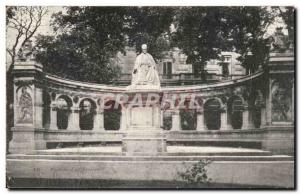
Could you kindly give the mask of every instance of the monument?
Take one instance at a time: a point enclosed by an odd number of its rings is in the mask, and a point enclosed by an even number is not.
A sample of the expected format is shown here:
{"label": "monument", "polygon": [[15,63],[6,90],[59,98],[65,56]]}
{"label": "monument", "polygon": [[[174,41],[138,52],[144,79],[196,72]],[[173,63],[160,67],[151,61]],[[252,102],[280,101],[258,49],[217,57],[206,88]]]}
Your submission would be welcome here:
{"label": "monument", "polygon": [[123,143],[122,150],[125,155],[159,155],[166,151],[166,139],[162,129],[160,128],[161,124],[161,105],[162,93],[160,89],[160,82],[157,71],[155,62],[152,56],[147,51],[147,45],[143,44],[142,47],[142,53],[137,56],[132,74],[132,80],[131,85],[127,87],[127,93],[128,98],[127,102],[122,105],[126,112],[126,131],[124,134],[122,141]]}
{"label": "monument", "polygon": [[129,90],[141,90],[146,89],[144,90],[149,90],[153,89],[158,90],[160,89],[160,82],[156,66],[156,64],[152,56],[148,53],[147,52],[147,45],[143,43],[142,48],[142,53],[137,56],[132,74],[132,78],[131,85],[126,88]]}

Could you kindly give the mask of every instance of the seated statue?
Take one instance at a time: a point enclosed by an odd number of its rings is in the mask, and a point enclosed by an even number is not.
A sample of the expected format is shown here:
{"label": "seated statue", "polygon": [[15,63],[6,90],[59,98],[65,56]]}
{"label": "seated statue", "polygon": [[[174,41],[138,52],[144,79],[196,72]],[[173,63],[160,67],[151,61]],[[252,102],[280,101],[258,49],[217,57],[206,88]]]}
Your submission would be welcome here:
{"label": "seated statue", "polygon": [[132,74],[132,78],[131,85],[127,88],[130,89],[160,89],[160,82],[157,70],[156,69],[156,64],[152,56],[148,53],[147,52],[147,45],[143,43],[142,48],[142,53],[137,56]]}

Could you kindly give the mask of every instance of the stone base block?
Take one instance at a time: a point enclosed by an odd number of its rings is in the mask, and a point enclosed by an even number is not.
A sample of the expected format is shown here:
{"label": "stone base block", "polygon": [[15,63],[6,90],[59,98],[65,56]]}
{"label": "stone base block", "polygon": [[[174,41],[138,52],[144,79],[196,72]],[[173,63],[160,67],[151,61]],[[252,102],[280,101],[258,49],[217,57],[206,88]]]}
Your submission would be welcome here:
{"label": "stone base block", "polygon": [[294,141],[292,138],[291,140],[287,139],[283,140],[278,139],[272,140],[273,139],[262,140],[262,148],[263,150],[267,150],[271,152],[273,153],[271,154],[281,154],[294,155]]}
{"label": "stone base block", "polygon": [[13,131],[13,137],[11,141],[9,143],[9,153],[20,153],[22,154],[33,153],[36,151],[34,150],[39,150],[46,149],[46,142],[44,139],[44,131],[35,131],[34,129],[18,128],[14,128]]}
{"label": "stone base block", "polygon": [[276,127],[268,126],[265,134],[262,140],[262,149],[264,150],[271,151],[273,155],[274,154],[283,154],[294,155],[294,128],[292,127],[285,127],[287,126],[281,127]]}
{"label": "stone base block", "polygon": [[11,141],[9,144],[9,153],[22,154],[26,154],[35,153],[35,150],[41,150],[46,149],[46,142],[44,141],[26,142],[17,142]]}
{"label": "stone base block", "polygon": [[166,139],[165,135],[161,132],[154,131],[152,132],[147,131],[143,132],[139,131],[135,132],[131,131],[127,133],[123,136],[122,143],[123,141],[122,151],[124,155],[151,155],[149,156],[162,155],[165,151],[166,153]]}

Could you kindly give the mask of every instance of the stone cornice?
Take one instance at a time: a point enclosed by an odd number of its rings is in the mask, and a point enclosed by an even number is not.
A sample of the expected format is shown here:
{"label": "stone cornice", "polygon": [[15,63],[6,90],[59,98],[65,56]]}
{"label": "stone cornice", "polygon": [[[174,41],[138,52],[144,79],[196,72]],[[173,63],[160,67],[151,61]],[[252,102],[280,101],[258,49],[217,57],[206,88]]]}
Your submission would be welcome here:
{"label": "stone cornice", "polygon": [[[76,81],[62,78],[51,75],[45,74],[45,82],[48,84],[49,88],[57,89],[61,88],[66,89],[70,91],[86,91],[98,93],[124,93],[128,92],[125,87],[112,86]],[[264,72],[261,71],[254,74],[237,79],[222,82],[213,84],[201,85],[184,86],[170,87],[161,87],[161,91],[165,93],[171,92],[172,93],[182,93],[195,92],[217,90],[224,90],[222,89],[243,85],[255,79],[261,78]]]}

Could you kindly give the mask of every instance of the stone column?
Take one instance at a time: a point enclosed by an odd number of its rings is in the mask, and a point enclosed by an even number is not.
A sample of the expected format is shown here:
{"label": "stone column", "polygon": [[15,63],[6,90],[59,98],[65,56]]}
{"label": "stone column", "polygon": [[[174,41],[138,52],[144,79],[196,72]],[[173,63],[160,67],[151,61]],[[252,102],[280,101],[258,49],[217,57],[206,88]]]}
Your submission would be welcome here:
{"label": "stone column", "polygon": [[79,107],[75,106],[77,107],[71,107],[71,112],[69,116],[68,123],[68,125],[67,130],[74,131],[78,131],[80,130],[79,121],[80,120],[79,117]]}
{"label": "stone column", "polygon": [[38,87],[34,86],[34,117],[33,115],[34,121],[34,126],[37,128],[43,128],[43,120],[42,122],[43,114],[43,101],[42,94],[43,92],[41,88],[36,88]]}
{"label": "stone column", "polygon": [[57,108],[55,104],[53,102],[50,106],[50,130],[58,130],[57,123]]}
{"label": "stone column", "polygon": [[163,110],[159,111],[161,112],[160,115],[161,113],[160,117],[161,115],[160,119],[161,117],[160,122],[160,126],[162,129],[164,125],[163,120],[164,122],[164,111]]}
{"label": "stone column", "polygon": [[243,122],[242,129],[248,129],[252,127],[250,127],[249,118],[249,111],[248,107],[245,107],[244,111],[243,112]]}
{"label": "stone column", "polygon": [[271,119],[272,115],[272,111],[271,98],[272,100],[271,93],[271,89],[272,81],[270,78],[268,85],[269,83],[268,90],[265,92],[267,93],[266,102],[266,125],[270,125],[272,124]]}
{"label": "stone column", "polygon": [[[12,75],[13,79],[11,83],[9,79],[7,84],[11,85],[14,89],[13,97],[15,101],[11,101],[14,103],[14,126],[10,129],[12,134],[12,138],[9,143],[8,148],[8,153],[20,153],[22,154],[31,153],[35,150],[39,150],[46,149],[46,142],[44,138],[45,130],[42,130],[43,128],[42,118],[43,112],[42,106],[43,102],[43,89],[44,84],[43,79],[43,69],[42,65],[35,62],[33,58],[29,60],[31,56],[27,56],[22,61],[17,58],[13,66]],[[27,47],[22,49],[28,49]]]}
{"label": "stone column", "polygon": [[204,120],[204,112],[202,111],[197,111],[197,126],[196,130],[198,131],[202,131],[206,130]]}
{"label": "stone column", "polygon": [[232,115],[234,114],[230,113],[228,112],[230,111],[226,110],[227,114],[227,130],[233,130],[232,121]]}
{"label": "stone column", "polygon": [[181,131],[181,122],[180,117],[179,110],[174,110],[172,116],[172,126],[171,131]]}
{"label": "stone column", "polygon": [[261,107],[261,126],[259,127],[265,127],[267,123],[266,120],[266,109],[264,105]]}
{"label": "stone column", "polygon": [[154,109],[154,114],[157,114],[155,115],[154,116],[154,125],[158,130],[161,126],[161,110],[159,106],[155,106]]}
{"label": "stone column", "polygon": [[[18,103],[17,89],[18,87],[14,84],[13,88],[14,92],[14,98],[12,102],[13,104],[13,109],[14,115],[13,113],[14,117],[13,115],[14,122],[13,124],[15,127],[18,123],[19,113],[18,115],[19,111],[18,113],[19,108]],[[7,84],[9,84],[8,82]]]}
{"label": "stone column", "polygon": [[295,122],[294,124],[295,121],[294,118],[295,120],[294,115],[295,114],[294,110],[295,112],[294,107],[295,107],[294,96],[295,95],[294,92],[295,92],[294,89],[294,80],[293,78],[292,85],[292,116],[291,114],[292,118],[292,121],[295,126]]}
{"label": "stone column", "polygon": [[[227,130],[233,130],[233,128],[231,122],[228,122],[228,119],[227,121]],[[228,118],[228,117],[227,115],[227,120]]]}
{"label": "stone column", "polygon": [[221,123],[220,130],[228,130],[227,125],[227,111],[225,110],[224,109],[221,113]]}
{"label": "stone column", "polygon": [[250,109],[249,112],[249,129],[255,129],[254,120],[255,113],[253,109]]}
{"label": "stone column", "polygon": [[96,131],[105,131],[104,128],[104,121],[103,114],[103,110],[97,110],[94,117],[94,125],[93,130]]}
{"label": "stone column", "polygon": [[121,130],[126,130],[127,126],[127,113],[126,115],[127,112],[125,107],[122,107],[121,114],[120,131]]}

